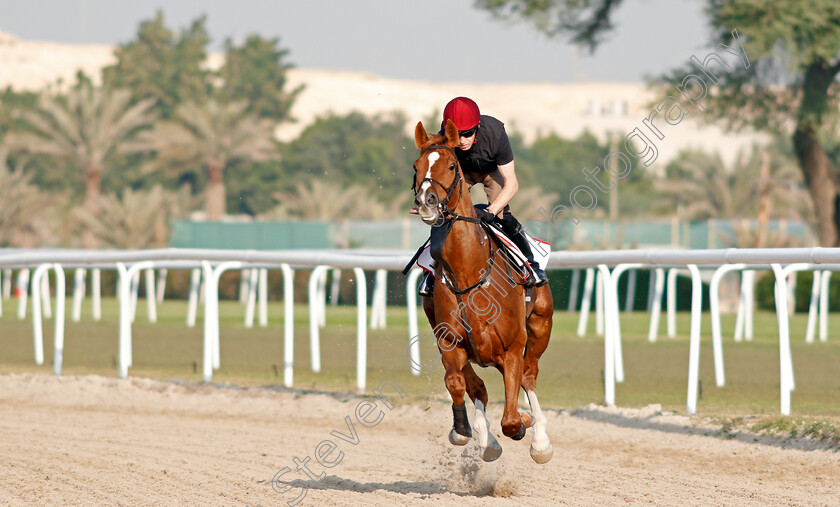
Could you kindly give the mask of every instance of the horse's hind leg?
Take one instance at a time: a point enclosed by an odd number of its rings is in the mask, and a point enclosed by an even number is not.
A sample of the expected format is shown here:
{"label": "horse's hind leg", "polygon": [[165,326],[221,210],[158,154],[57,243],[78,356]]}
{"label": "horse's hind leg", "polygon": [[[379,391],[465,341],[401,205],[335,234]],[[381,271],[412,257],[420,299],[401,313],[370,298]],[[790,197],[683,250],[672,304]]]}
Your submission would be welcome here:
{"label": "horse's hind leg", "polygon": [[522,380],[522,387],[526,392],[534,421],[533,425],[534,431],[530,451],[530,455],[535,462],[543,464],[548,462],[554,453],[546,431],[547,421],[540,407],[536,392],[536,381],[539,369],[538,364],[539,358],[547,348],[550,337],[552,325],[553,303],[548,285],[538,288],[536,302],[533,310],[526,322],[528,337],[527,346],[524,358],[524,368]]}
{"label": "horse's hind leg", "polygon": [[486,462],[492,462],[502,455],[502,448],[491,432],[489,426],[489,422],[486,416],[485,409],[488,400],[486,388],[484,382],[475,372],[469,362],[463,368],[467,387],[467,391],[475,406],[474,428],[479,445],[482,459]]}
{"label": "horse's hind leg", "polygon": [[546,418],[541,410],[537,396],[534,390],[526,390],[526,392],[534,419],[534,432],[530,449],[530,455],[535,462],[542,464],[547,463],[553,457],[553,449],[546,431]]}

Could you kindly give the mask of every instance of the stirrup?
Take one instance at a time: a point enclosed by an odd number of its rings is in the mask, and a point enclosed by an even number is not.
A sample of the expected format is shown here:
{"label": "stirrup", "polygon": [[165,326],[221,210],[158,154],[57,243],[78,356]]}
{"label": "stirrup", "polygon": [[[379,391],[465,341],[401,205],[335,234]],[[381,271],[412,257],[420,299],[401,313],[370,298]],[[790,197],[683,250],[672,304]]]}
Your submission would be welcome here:
{"label": "stirrup", "polygon": [[423,277],[419,283],[417,292],[419,296],[425,297],[429,297],[433,296],[434,277],[431,273],[425,272]]}
{"label": "stirrup", "polygon": [[[529,260],[529,264],[531,268],[528,278],[525,287],[528,288],[535,286],[540,287],[548,283],[548,279],[544,271],[540,268],[539,264],[535,261]],[[529,281],[532,284],[528,285]]]}
{"label": "stirrup", "polygon": [[529,289],[533,287],[537,284],[537,279],[533,273],[529,268],[527,271],[527,276],[524,282],[523,281],[523,285],[525,289]]}

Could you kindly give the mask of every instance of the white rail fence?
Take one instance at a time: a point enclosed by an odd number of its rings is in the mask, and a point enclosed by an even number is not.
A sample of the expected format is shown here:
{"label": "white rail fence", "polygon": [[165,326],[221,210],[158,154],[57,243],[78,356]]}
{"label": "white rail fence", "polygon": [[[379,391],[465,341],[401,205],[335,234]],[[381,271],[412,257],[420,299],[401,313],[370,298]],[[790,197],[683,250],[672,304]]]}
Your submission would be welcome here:
{"label": "white rail fence", "polygon": [[[0,317],[4,299],[10,299],[13,283],[18,300],[18,319],[25,319],[28,291],[31,286],[34,357],[37,365],[44,363],[42,319],[51,315],[48,270],[55,271],[56,301],[53,366],[56,375],[62,374],[65,310],[64,270],[75,268],[72,313],[74,323],[80,319],[87,269],[91,269],[92,318],[101,319],[100,269],[117,270],[120,324],[118,336],[118,376],[125,379],[132,364],[131,326],[135,316],[141,271],[145,273],[148,319],[156,321],[156,304],[162,302],[167,271],[175,269],[192,270],[186,325],[195,326],[198,302],[203,298],[204,314],[202,371],[205,382],[221,367],[218,285],[222,273],[232,269],[243,270],[240,299],[245,305],[245,327],[251,327],[258,311],[260,326],[267,326],[267,269],[281,269],[284,282],[284,343],[283,384],[293,385],[294,330],[293,313],[294,268],[311,270],[308,287],[312,370],[321,371],[319,329],[325,325],[327,274],[332,269],[331,304],[336,304],[342,269],[352,269],[357,289],[357,388],[362,393],[366,388],[367,328],[385,328],[387,271],[399,271],[410,260],[411,252],[328,251],[322,250],[266,251],[163,249],[130,251],[54,250],[0,250]],[[772,270],[776,279],[775,298],[779,331],[780,413],[790,414],[790,394],[795,387],[788,318],[791,307],[792,286],[796,271],[815,272],[805,341],[812,344],[818,320],[820,341],[827,341],[828,284],[832,272],[840,269],[840,248],[804,248],[800,249],[642,250],[552,252],[548,267],[574,270],[568,311],[576,309],[578,283],[582,270],[585,275],[577,335],[584,337],[595,292],[596,334],[604,336],[604,374],[605,404],[615,405],[615,383],[624,381],[618,285],[621,274],[628,272],[628,301],[633,301],[636,269],[652,270],[648,309],[650,313],[649,342],[658,339],[663,291],[666,287],[667,336],[676,336],[676,282],[679,272],[687,270],[692,283],[687,399],[687,412],[696,413],[701,330],[702,290],[701,270],[713,270],[710,283],[711,329],[716,386],[725,386],[719,295],[720,281],[729,272],[741,272],[742,279],[734,340],[752,339],[754,270]],[[416,285],[421,271],[414,268],[407,277],[408,339],[418,336]],[[376,270],[370,323],[367,319],[367,287],[365,270]],[[418,340],[412,340],[410,350],[413,374],[419,374],[420,354]],[[17,281],[13,282],[13,269],[17,271]]]}

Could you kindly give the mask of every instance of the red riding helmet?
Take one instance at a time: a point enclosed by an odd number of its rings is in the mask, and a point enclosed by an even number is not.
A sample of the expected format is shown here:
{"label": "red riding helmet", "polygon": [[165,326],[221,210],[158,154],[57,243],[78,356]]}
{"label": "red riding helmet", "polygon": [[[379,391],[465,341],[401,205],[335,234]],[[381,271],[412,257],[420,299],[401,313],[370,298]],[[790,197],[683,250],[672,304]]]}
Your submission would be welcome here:
{"label": "red riding helmet", "polygon": [[445,107],[443,114],[443,118],[444,124],[451,119],[459,131],[468,131],[480,123],[480,112],[477,104],[472,100],[466,97],[456,97],[449,102]]}

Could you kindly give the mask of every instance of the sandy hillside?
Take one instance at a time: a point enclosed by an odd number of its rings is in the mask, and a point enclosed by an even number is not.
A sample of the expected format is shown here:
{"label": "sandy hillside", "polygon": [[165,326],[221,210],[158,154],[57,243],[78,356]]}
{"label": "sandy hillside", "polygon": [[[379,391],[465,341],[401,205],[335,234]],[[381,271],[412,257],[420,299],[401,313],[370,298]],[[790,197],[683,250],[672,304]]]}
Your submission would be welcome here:
{"label": "sandy hillside", "polygon": [[[808,440],[778,440],[742,435],[732,441],[705,435],[686,417],[663,414],[654,406],[637,411],[594,407],[548,413],[548,431],[555,449],[553,461],[541,467],[528,457],[529,433],[521,443],[499,437],[505,452],[497,462],[487,465],[476,458],[474,443],[462,448],[451,447],[445,436],[451,424],[450,411],[444,403],[397,404],[375,428],[361,428],[352,414],[359,400],[318,394],[299,395],[262,388],[241,389],[176,384],[140,379],[121,380],[99,377],[57,377],[45,375],[0,375],[0,504],[243,505],[283,505],[305,487],[309,490],[301,505],[625,505],[629,503],[667,505],[836,505],[840,494],[840,453]],[[272,477],[296,457],[312,456],[319,441],[335,439],[343,460],[318,480],[294,471],[284,477],[298,487],[282,495],[272,489]],[[350,415],[356,434],[356,446],[329,436],[333,430],[351,434],[343,418]],[[491,404],[488,413],[494,433],[498,436],[501,407]],[[314,475],[326,471],[312,459],[308,464]]]}
{"label": "sandy hillside", "polygon": [[[292,113],[298,122],[279,126],[277,136],[283,140],[293,139],[317,118],[331,112],[342,114],[355,110],[370,115],[400,111],[409,119],[407,129],[436,111],[441,111],[448,100],[457,95],[466,95],[476,99],[484,112],[498,117],[524,135],[528,141],[551,132],[567,137],[574,137],[587,130],[604,140],[610,132],[625,134],[642,125],[641,121],[650,115],[650,104],[663,99],[668,95],[656,96],[639,83],[497,83],[489,84],[445,82],[445,76],[437,83],[392,79],[361,73],[305,69],[294,69],[289,72],[289,87],[305,84],[306,88],[293,107]],[[80,68],[99,81],[101,68],[114,62],[113,47],[102,45],[74,45],[22,40],[0,31],[0,89],[10,85],[16,89],[39,90],[61,79],[65,86],[73,82],[76,71]],[[666,138],[656,144],[661,162],[671,159],[683,148],[695,147],[719,151],[730,161],[738,150],[763,137],[748,134],[728,135],[714,127],[701,127],[695,118],[702,113],[694,113],[677,126],[669,127],[660,118],[659,125]],[[223,61],[222,55],[210,54],[207,64],[208,68],[218,68]]]}

